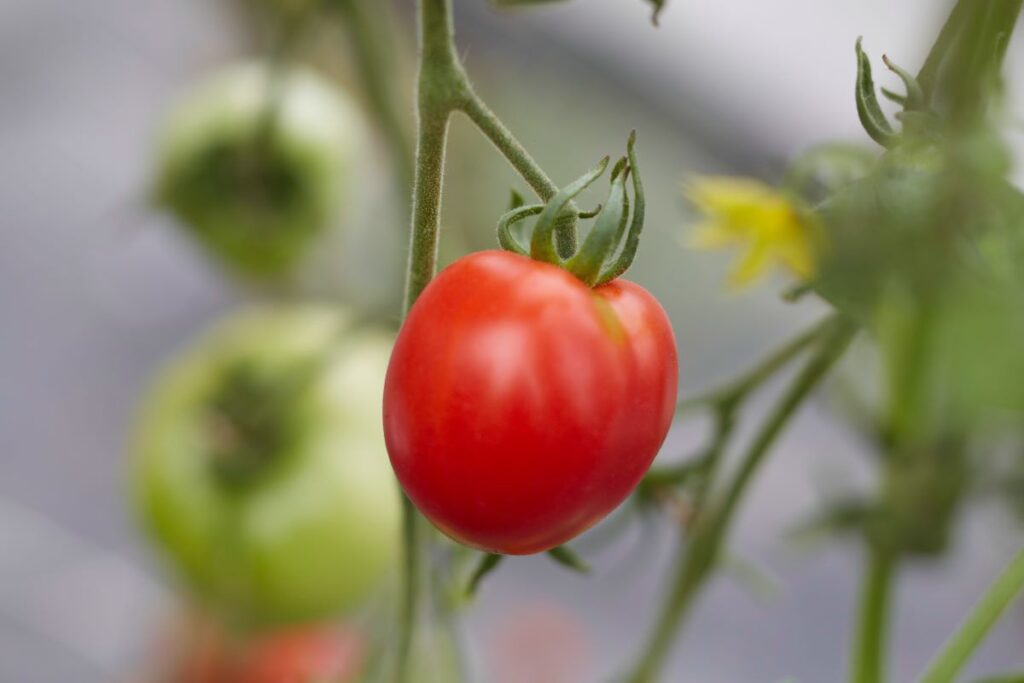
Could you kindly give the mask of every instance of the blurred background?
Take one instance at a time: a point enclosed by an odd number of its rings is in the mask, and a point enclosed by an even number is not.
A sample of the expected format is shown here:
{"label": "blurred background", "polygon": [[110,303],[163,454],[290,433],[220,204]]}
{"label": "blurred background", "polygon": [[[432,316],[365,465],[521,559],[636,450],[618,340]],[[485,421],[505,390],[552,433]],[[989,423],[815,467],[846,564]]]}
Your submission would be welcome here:
{"label": "blurred background", "polygon": [[[216,67],[259,54],[260,40],[244,9],[226,0],[3,0],[0,11],[0,378],[0,682],[49,683],[137,680],[177,607],[173,579],[149,549],[134,520],[127,491],[126,452],[138,403],[158,368],[216,319],[246,301],[302,293],[354,302],[393,321],[405,239],[404,205],[391,194],[389,157],[378,132],[367,132],[348,232],[337,252],[319,250],[305,274],[283,293],[241,284],[224,275],[166,215],[149,206],[159,131],[172,104]],[[937,0],[773,0],[671,0],[656,31],[641,1],[584,0],[519,12],[498,11],[483,0],[456,0],[457,42],[480,92],[557,182],[564,184],[603,155],[621,149],[629,129],[637,128],[649,203],[646,237],[631,275],[663,301],[675,326],[681,352],[682,392],[689,395],[731,375],[823,312],[814,302],[784,305],[771,285],[737,292],[722,286],[728,257],[691,252],[682,245],[689,216],[679,186],[688,173],[730,173],[776,178],[788,157],[821,139],[863,139],[853,104],[854,40],[861,35],[875,56],[887,51],[899,64],[917,65],[947,8]],[[841,680],[860,562],[856,545],[794,546],[785,536],[830,490],[869,484],[870,458],[854,436],[812,404],[789,429],[746,504],[730,546],[771,576],[771,588],[754,593],[725,576],[714,580],[665,680],[695,683],[798,681],[813,683]],[[579,545],[595,569],[583,579],[542,558],[514,559],[488,580],[462,628],[479,681],[537,681],[515,664],[531,652],[559,661],[560,681],[599,681],[624,668],[647,628],[677,534],[667,524],[602,545],[584,538]],[[981,507],[960,520],[949,556],[903,572],[896,603],[893,680],[908,680],[919,671],[1020,542],[1013,524],[997,510]],[[525,189],[477,132],[456,119],[445,203],[444,258],[493,245],[493,223],[506,206],[509,186]],[[1001,624],[969,669],[978,675],[1023,665],[1024,611],[1017,609]],[[1017,39],[1009,56],[1011,98],[1022,112],[1024,44]],[[701,435],[699,424],[674,431],[662,454],[666,460],[686,454]],[[411,36],[412,2],[395,2],[397,28]],[[336,79],[360,98],[342,48]],[[407,46],[393,46],[400,64]]]}

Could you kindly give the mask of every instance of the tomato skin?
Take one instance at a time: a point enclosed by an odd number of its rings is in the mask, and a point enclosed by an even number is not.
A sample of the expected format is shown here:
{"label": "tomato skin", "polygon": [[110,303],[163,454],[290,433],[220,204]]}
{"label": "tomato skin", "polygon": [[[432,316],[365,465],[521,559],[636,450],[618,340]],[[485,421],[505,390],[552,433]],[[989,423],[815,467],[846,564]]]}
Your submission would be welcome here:
{"label": "tomato skin", "polygon": [[563,269],[506,252],[485,250],[460,259],[437,276],[414,304],[395,344],[385,383],[384,406],[385,437],[392,464],[407,495],[438,528],[464,544],[504,554],[531,554],[559,546],[594,525],[624,500],[644,475],[664,440],[672,420],[677,395],[678,365],[673,332],[664,310],[646,289],[620,279],[592,290]]}

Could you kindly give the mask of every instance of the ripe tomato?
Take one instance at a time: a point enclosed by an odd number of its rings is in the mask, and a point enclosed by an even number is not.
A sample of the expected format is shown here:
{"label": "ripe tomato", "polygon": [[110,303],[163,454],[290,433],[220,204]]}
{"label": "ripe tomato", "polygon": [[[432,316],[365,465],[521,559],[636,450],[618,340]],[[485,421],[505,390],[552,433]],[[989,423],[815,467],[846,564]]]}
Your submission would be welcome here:
{"label": "ripe tomato", "polygon": [[385,333],[355,328],[348,317],[334,308],[312,307],[255,309],[226,320],[163,372],[144,405],[134,448],[134,481],[139,509],[149,531],[200,599],[244,623],[266,623],[319,618],[357,606],[388,574],[398,553],[401,526],[398,490],[387,460],[378,413],[390,343]]}
{"label": "ripe tomato", "polygon": [[651,295],[638,285],[619,279],[592,290],[561,268],[506,252],[484,251],[459,259],[432,281],[412,308],[396,342],[385,383],[384,420],[388,452],[401,484],[416,506],[441,530],[464,544],[507,554],[533,554],[560,545],[592,526],[624,500],[645,473],[668,432],[676,401],[678,367],[673,333],[665,312]]}
{"label": "ripe tomato", "polygon": [[[295,68],[283,74],[275,85],[266,66],[245,62],[216,73],[185,98],[172,113],[163,132],[154,191],[157,204],[170,212],[210,255],[239,274],[253,278],[271,278],[285,274],[305,255],[314,238],[338,219],[346,199],[352,199],[352,170],[359,157],[366,130],[357,108],[342,91],[312,71]],[[276,91],[280,99],[271,105],[270,98]]]}

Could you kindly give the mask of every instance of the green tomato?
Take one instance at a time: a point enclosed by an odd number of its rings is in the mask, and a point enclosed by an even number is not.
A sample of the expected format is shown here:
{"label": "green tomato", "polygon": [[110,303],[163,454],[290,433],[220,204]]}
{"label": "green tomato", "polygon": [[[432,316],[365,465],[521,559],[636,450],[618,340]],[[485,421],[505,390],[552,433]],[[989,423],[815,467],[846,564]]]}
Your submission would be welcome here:
{"label": "green tomato", "polygon": [[216,73],[185,98],[172,113],[162,134],[155,191],[156,199],[217,260],[245,277],[266,279],[280,276],[293,269],[317,236],[339,218],[365,136],[364,125],[359,112],[344,93],[314,72],[297,68],[285,71],[274,81],[265,65],[245,62]]}
{"label": "green tomato", "polygon": [[245,623],[262,624],[321,618],[353,609],[387,577],[399,551],[400,498],[385,449],[379,406],[392,339],[386,333],[356,328],[345,313],[325,307],[255,309],[224,321],[163,371],[145,402],[134,444],[134,487],[139,511],[149,532],[200,599]]}

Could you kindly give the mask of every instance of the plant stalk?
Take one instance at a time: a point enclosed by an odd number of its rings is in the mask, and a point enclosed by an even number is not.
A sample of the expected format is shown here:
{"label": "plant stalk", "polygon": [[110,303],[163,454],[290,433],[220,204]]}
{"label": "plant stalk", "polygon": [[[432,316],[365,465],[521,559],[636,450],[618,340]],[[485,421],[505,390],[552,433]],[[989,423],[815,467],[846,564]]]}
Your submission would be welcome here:
{"label": "plant stalk", "polygon": [[[417,141],[413,193],[412,223],[403,318],[435,273],[439,239],[442,191],[448,124],[453,107],[450,95],[453,79],[453,68],[457,63],[454,56],[451,0],[419,0],[419,71],[417,81]],[[394,681],[398,683],[407,683],[411,675],[409,663],[415,629],[417,624],[424,556],[429,554],[429,532],[411,500],[402,494],[404,559],[397,640],[398,644]]]}
{"label": "plant stalk", "polygon": [[[548,202],[560,189],[546,174],[528,152],[471,87],[467,87],[466,97],[460,104],[460,109],[492,143],[543,201]],[[576,218],[578,211],[575,204],[570,204],[567,210],[555,225],[556,245],[560,256],[567,258],[575,252],[577,244],[576,225]]]}
{"label": "plant stalk", "polygon": [[829,330],[822,338],[816,351],[772,410],[743,458],[739,469],[716,504],[709,505],[707,513],[698,516],[688,543],[683,545],[675,564],[677,568],[668,599],[645,648],[628,680],[632,683],[652,683],[663,669],[676,637],[692,610],[695,598],[713,572],[740,501],[754,475],[785,426],[843,353],[856,332],[856,327],[848,320],[837,318],[831,321]]}
{"label": "plant stalk", "polygon": [[1002,615],[1024,589],[1024,550],[1020,550],[1015,556],[977,604],[971,613],[932,661],[921,679],[919,683],[953,683],[962,668]]}
{"label": "plant stalk", "polygon": [[871,546],[866,560],[858,614],[858,627],[855,635],[854,656],[851,661],[850,678],[851,683],[882,683],[885,679],[886,646],[888,642],[890,597],[896,565],[895,559],[883,549]]}

